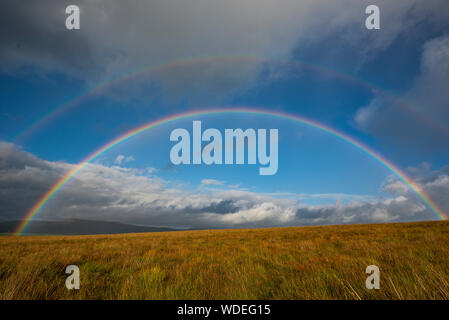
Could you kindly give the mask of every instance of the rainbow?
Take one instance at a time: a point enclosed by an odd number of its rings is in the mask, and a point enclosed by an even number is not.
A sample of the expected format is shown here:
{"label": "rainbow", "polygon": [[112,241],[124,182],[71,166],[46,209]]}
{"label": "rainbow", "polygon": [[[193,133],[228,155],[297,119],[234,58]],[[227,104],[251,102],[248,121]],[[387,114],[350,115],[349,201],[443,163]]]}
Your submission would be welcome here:
{"label": "rainbow", "polygon": [[437,129],[445,135],[449,137],[449,127],[438,118],[433,117],[423,111],[419,108],[381,88],[371,83],[340,71],[308,63],[297,61],[273,59],[266,59],[258,57],[246,56],[218,56],[216,57],[207,57],[187,58],[182,60],[171,62],[167,62],[145,68],[132,71],[115,77],[96,86],[60,105],[51,111],[37,119],[30,125],[15,135],[11,140],[19,144],[33,133],[48,124],[62,115],[92,98],[99,96],[110,88],[142,76],[160,73],[171,69],[206,63],[265,63],[266,65],[273,64],[289,67],[293,69],[302,69],[336,78],[341,79],[352,85],[355,85],[363,89],[371,92],[375,92],[384,97],[403,110],[407,111],[422,121],[426,122],[431,129]]}
{"label": "rainbow", "polygon": [[391,171],[404,183],[419,196],[419,197],[428,207],[433,212],[442,220],[449,219],[447,214],[422,190],[420,186],[413,181],[406,173],[372,149],[344,133],[320,123],[303,117],[282,112],[259,109],[239,108],[222,108],[187,112],[170,116],[154,121],[148,123],[131,130],[119,136],[101,147],[89,155],[65,174],[62,178],[37,201],[27,213],[21,224],[17,227],[15,234],[20,235],[51,198],[78,172],[84,168],[88,163],[94,160],[107,151],[121,143],[145,131],[168,123],[187,118],[206,115],[215,115],[229,113],[251,114],[258,115],[266,115],[295,121],[323,131],[332,135],[350,144],[376,160],[382,165]]}

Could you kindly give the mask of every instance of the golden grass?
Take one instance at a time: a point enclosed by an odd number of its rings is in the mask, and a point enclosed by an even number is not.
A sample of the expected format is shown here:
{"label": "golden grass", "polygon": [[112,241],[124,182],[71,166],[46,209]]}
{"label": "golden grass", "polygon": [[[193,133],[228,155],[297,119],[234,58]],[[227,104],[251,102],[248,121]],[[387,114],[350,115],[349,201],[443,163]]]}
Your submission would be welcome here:
{"label": "golden grass", "polygon": [[[0,237],[0,299],[7,299],[449,299],[449,221],[414,223],[258,229],[189,231],[119,235],[73,236]],[[381,273],[381,290],[366,290],[365,285],[365,268],[372,264],[379,266]],[[65,267],[71,264],[79,265],[81,284],[80,290],[67,290],[65,286]]]}

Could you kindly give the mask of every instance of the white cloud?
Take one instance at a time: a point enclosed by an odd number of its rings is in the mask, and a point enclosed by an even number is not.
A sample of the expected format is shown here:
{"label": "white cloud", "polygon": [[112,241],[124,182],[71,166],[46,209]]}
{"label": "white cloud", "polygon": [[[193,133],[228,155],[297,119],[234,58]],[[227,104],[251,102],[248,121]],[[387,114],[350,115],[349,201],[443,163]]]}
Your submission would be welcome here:
{"label": "white cloud", "polygon": [[115,160],[114,162],[120,165],[122,165],[124,163],[131,162],[135,160],[133,156],[129,156],[119,155],[115,158]]}
{"label": "white cloud", "polygon": [[151,167],[147,167],[146,169],[148,174],[151,174],[149,175],[153,174],[158,171],[158,169]]}
{"label": "white cloud", "polygon": [[392,194],[401,195],[402,195],[406,194],[409,190],[409,188],[402,181],[398,180],[393,176],[390,176],[387,180],[387,182],[383,187],[384,190]]}
{"label": "white cloud", "polygon": [[328,193],[322,194],[316,193],[314,194],[302,193],[298,195],[297,194],[297,198],[301,200],[316,199],[330,199],[349,200],[353,200],[365,202],[369,202],[375,200],[374,196],[366,195],[355,194],[333,193]]}
{"label": "white cloud", "polygon": [[373,99],[370,103],[370,104],[357,110],[357,111],[354,118],[357,125],[361,127],[366,127],[379,108],[379,100]]}
{"label": "white cloud", "polygon": [[372,218],[376,221],[383,222],[393,221],[397,219],[399,217],[397,216],[391,216],[391,215],[386,209],[382,208],[376,208],[372,214]]}
{"label": "white cloud", "polygon": [[223,185],[223,182],[218,180],[212,179],[203,179],[201,182],[202,185]]}
{"label": "white cloud", "polygon": [[[389,178],[384,188],[398,196],[381,199],[358,197],[348,198],[349,202],[338,201],[334,204],[318,205],[309,205],[284,193],[279,193],[275,195],[263,194],[241,190],[191,190],[168,186],[165,181],[153,175],[149,176],[146,170],[114,166],[110,167],[99,164],[88,164],[62,188],[55,195],[46,205],[38,217],[42,219],[52,219],[75,218],[185,227],[247,227],[276,226],[406,221],[433,219],[436,218],[414,193],[403,188],[394,177]],[[0,143],[0,219],[21,219],[30,207],[68,171],[74,166],[64,162],[52,162],[43,160],[8,143]],[[449,210],[449,169],[445,168],[440,171],[434,171],[425,176],[420,176],[417,182],[444,210]]]}

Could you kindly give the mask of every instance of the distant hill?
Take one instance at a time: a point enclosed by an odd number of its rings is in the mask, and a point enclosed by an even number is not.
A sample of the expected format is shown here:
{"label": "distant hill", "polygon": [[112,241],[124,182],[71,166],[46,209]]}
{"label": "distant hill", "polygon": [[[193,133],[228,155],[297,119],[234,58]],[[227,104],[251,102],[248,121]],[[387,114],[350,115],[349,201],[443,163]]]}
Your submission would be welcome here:
{"label": "distant hill", "polygon": [[[138,233],[172,231],[177,231],[178,229],[162,227],[158,227],[140,226],[114,222],[88,220],[72,219],[60,221],[33,221],[27,228],[25,234],[36,234],[59,235],[79,235],[102,234]],[[5,221],[0,223],[0,233],[13,233],[21,221]]]}

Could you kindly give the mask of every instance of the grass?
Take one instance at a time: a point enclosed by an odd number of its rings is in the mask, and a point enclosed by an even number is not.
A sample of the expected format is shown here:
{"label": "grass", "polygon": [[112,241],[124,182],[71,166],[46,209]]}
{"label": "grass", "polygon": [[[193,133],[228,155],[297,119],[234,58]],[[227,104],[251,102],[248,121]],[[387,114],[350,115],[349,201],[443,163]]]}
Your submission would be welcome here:
{"label": "grass", "polygon": [[[24,237],[0,236],[0,299],[7,299],[449,299],[449,221],[433,222],[390,224],[255,229],[187,231],[139,234],[80,236],[35,236]],[[80,290],[67,290],[65,286],[65,267],[71,263],[80,267]],[[365,288],[366,267],[373,264],[380,268],[380,290],[369,290]]]}

